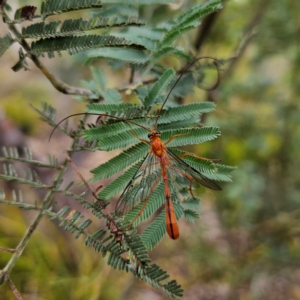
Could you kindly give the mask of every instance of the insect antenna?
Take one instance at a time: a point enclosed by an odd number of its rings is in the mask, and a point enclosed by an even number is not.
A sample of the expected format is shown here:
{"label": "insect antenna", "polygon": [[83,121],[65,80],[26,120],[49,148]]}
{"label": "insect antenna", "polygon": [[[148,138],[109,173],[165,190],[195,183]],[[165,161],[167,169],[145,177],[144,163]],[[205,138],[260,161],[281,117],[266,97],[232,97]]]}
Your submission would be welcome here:
{"label": "insect antenna", "polygon": [[213,60],[216,67],[217,67],[218,75],[217,82],[211,87],[205,90],[209,91],[214,89],[219,85],[220,79],[219,69],[217,63],[221,63],[221,62],[214,58],[210,57],[201,57],[195,59],[186,66],[171,88],[158,112],[155,123],[155,128],[157,127],[157,123],[163,109],[163,108],[171,94],[174,89],[180,80],[189,68],[193,65],[198,61],[202,59],[211,59]]}
{"label": "insect antenna", "polygon": [[146,127],[133,121],[122,118],[107,114],[103,113],[101,114],[93,113],[89,113],[85,112],[87,113],[80,113],[72,114],[64,118],[56,124],[51,133],[49,137],[49,143],[55,131],[61,123],[70,118],[76,116],[86,115],[103,116],[112,118],[117,120],[122,121],[126,123],[130,123],[134,125],[138,126],[150,132],[150,130]]}

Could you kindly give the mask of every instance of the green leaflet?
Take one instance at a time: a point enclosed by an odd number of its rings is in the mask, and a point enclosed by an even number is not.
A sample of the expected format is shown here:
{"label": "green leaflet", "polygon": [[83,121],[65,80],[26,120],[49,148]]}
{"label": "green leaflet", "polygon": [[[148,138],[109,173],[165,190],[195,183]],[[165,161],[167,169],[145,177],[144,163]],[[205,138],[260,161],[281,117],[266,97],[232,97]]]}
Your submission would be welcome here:
{"label": "green leaflet", "polygon": [[41,39],[37,41],[32,43],[31,48],[31,53],[36,55],[40,55],[46,52],[52,57],[54,52],[67,51],[71,55],[85,50],[104,47],[123,47],[125,46],[129,47],[131,46],[135,47],[138,45],[133,45],[133,43],[123,38],[119,38],[112,36],[88,35],[83,36],[78,36],[62,37]]}
{"label": "green leaflet", "polygon": [[185,57],[184,53],[183,52],[179,47],[169,46],[161,46],[161,47],[157,49],[151,54],[151,59],[149,59],[153,62],[155,62],[159,60],[168,55],[172,55],[173,54],[179,57]]}
{"label": "green leaflet", "polygon": [[208,113],[214,110],[215,108],[215,104],[211,102],[201,102],[199,103],[193,103],[176,107],[169,108],[168,110],[163,110],[159,119],[158,124],[162,124],[181,121],[189,119],[194,117],[199,116],[204,113]]}
{"label": "green leaflet", "polygon": [[[103,49],[92,50],[88,52],[87,53],[88,63],[92,59],[106,58],[120,60],[133,63],[136,64],[144,64],[148,59],[148,55],[143,52],[143,51],[135,49],[117,48],[110,47],[110,45],[106,45]],[[116,40],[120,38],[114,37]]]}
{"label": "green leaflet", "polygon": [[22,38],[41,38],[60,37],[74,35],[83,33],[85,31],[111,27],[130,26],[138,26],[143,24],[135,20],[130,20],[127,22],[123,22],[117,19],[111,19],[108,17],[97,17],[86,21],[81,18],[77,19],[68,19],[63,22],[59,31],[58,28],[62,21],[53,21],[49,23],[43,22],[36,23],[22,28]]}
{"label": "green leaflet", "polygon": [[91,67],[92,74],[93,76],[93,80],[95,83],[98,89],[100,88],[100,90],[106,90],[108,79],[106,75],[104,70],[101,68],[99,68]]}
{"label": "green leaflet", "polygon": [[[180,146],[197,144],[212,140],[216,138],[220,135],[219,127],[204,127],[202,128],[181,129],[164,131],[161,136],[162,140],[166,142],[171,137],[176,134],[182,134],[182,136],[178,136],[173,139],[168,145],[168,147],[175,147]],[[139,142],[137,138],[133,135],[131,131],[127,131],[120,134],[117,134],[113,136],[103,137],[98,143],[98,147],[103,150],[109,151],[117,149],[126,147]],[[133,131],[141,138],[147,140],[147,132],[142,128],[137,128]],[[95,135],[85,134],[85,138],[90,141],[97,140],[100,138]]]}
{"label": "green leaflet", "polygon": [[131,33],[123,32],[115,32],[111,34],[116,37],[122,37],[126,39],[130,40],[134,43],[138,45],[142,45],[145,49],[153,51],[156,47],[156,45],[155,41],[152,40],[145,37],[141,36],[132,35]]}
{"label": "green leaflet", "polygon": [[133,255],[135,255],[136,259],[140,261],[142,263],[148,263],[151,261],[148,255],[147,249],[146,248],[141,239],[140,235],[133,233],[130,235],[125,235],[124,237],[125,241]]}
{"label": "green leaflet", "polygon": [[130,35],[139,36],[144,37],[150,40],[157,41],[158,41],[162,38],[163,34],[159,31],[153,28],[152,28],[144,26],[142,27],[130,27],[126,29],[126,33]]}
{"label": "green leaflet", "polygon": [[0,155],[0,162],[9,161],[15,161],[24,162],[41,167],[47,168],[60,169],[59,168],[56,156],[49,155],[49,163],[44,163],[46,162],[36,160],[32,158],[32,153],[30,149],[25,147],[24,146],[23,151],[24,153],[22,158],[19,154],[19,150],[15,147],[8,147],[3,146],[2,149],[3,154],[2,158]]}
{"label": "green leaflet", "polygon": [[194,210],[187,209],[183,211],[183,213],[184,217],[192,223],[194,223],[195,219],[196,219],[200,217],[199,212],[194,211]]}
{"label": "green leaflet", "polygon": [[185,32],[198,26],[199,24],[199,19],[200,19],[209,14],[222,8],[222,1],[218,1],[212,0],[214,1],[209,1],[203,5],[202,4],[192,8],[177,18],[174,22],[174,26],[168,32],[164,38],[160,43],[158,48],[160,48],[168,46],[175,40]]}
{"label": "green leaflet", "polygon": [[[139,141],[136,136],[135,137],[131,131],[127,131],[120,134],[113,135],[104,137],[100,139],[98,135],[90,135],[90,134],[92,130],[88,130],[90,131],[85,131],[84,134],[85,139],[89,141],[98,140],[98,142],[97,147],[102,150],[109,151],[117,149],[124,148],[131,145],[139,143]],[[142,138],[147,139],[147,132],[142,128],[137,128],[136,127],[135,132],[138,136]]]}
{"label": "green leaflet", "polygon": [[144,104],[147,107],[152,105],[155,103],[157,99],[170,83],[174,76],[175,76],[175,72],[173,69],[169,69],[165,71],[165,72],[153,86],[145,99]]}
{"label": "green leaflet", "polygon": [[179,299],[183,296],[182,291],[183,293],[183,290],[180,285],[175,281],[177,280],[172,280],[164,284],[161,284],[160,281],[164,280],[170,276],[157,265],[156,264],[152,264],[145,270],[142,271],[144,272],[140,275],[142,279],[156,288],[162,289],[165,293],[171,297],[178,299]]}
{"label": "green leaflet", "polygon": [[[194,118],[201,116],[201,114],[210,112],[214,110],[215,104],[208,102],[203,102],[199,103],[193,103],[176,107],[169,108],[162,111],[159,120],[158,118],[159,129],[168,128],[161,125],[162,124],[174,123],[174,125],[170,125],[171,128],[186,127],[197,124]],[[92,129],[86,131],[86,136],[92,136],[88,138],[92,140],[97,140],[97,135],[99,135],[99,139],[107,135],[118,134],[131,131],[130,127],[135,130],[138,126],[120,121],[121,122],[106,125],[104,124]],[[117,105],[107,104],[89,104],[86,112],[98,114],[105,113],[110,114],[114,111],[114,115],[118,116],[123,119],[128,119],[128,116],[124,116],[122,112],[131,107],[136,109],[136,113],[130,115],[139,115],[143,114],[139,106],[135,106],[126,103],[116,104]],[[145,123],[145,119],[141,118],[132,120],[136,123],[141,124]],[[157,115],[153,115],[148,115],[149,119],[153,120],[153,125]]]}
{"label": "green leaflet", "polygon": [[123,170],[137,161],[142,159],[147,153],[149,147],[148,145],[143,143],[140,143],[124,151],[120,154],[107,162],[96,168],[91,171],[94,175],[93,180],[95,181],[103,179],[108,178],[119,172]]}
{"label": "green leaflet", "polygon": [[[165,208],[153,221],[144,231],[141,236],[144,243],[148,250],[153,250],[154,246],[156,246],[161,240],[165,234],[166,232],[166,215]],[[183,213],[183,209],[182,209],[181,205],[177,204],[178,203],[173,203],[177,220],[178,220],[182,217]]]}
{"label": "green leaflet", "polygon": [[[171,45],[172,42],[174,41],[184,33],[192,29],[197,27],[199,24],[198,22],[192,25],[180,27],[177,27],[168,33],[167,33],[165,37],[161,42],[158,47],[158,50],[162,51],[162,48],[166,48]],[[158,56],[157,52],[153,55]],[[162,53],[161,51],[160,53]]]}
{"label": "green leaflet", "polygon": [[13,40],[10,34],[5,35],[4,37],[0,37],[0,58],[10,46],[13,42]]}
{"label": "green leaflet", "polygon": [[166,221],[165,210],[163,210],[155,219],[144,231],[141,236],[143,241],[145,245],[148,250],[153,250],[154,246],[160,242],[163,237],[166,233]]}
{"label": "green leaflet", "polygon": [[139,166],[140,166],[140,162],[139,162],[133,166],[123,174],[121,175],[107,186],[101,190],[101,191],[98,195],[98,197],[102,199],[102,198],[109,199],[115,195],[119,193],[124,190],[127,185],[136,172]]}
{"label": "green leaflet", "polygon": [[198,211],[200,207],[200,203],[201,199],[198,197],[192,198],[194,197],[189,197],[189,198],[183,201],[182,203],[182,207],[184,207],[184,209],[190,209],[188,210]]}
{"label": "green leaflet", "polygon": [[[146,130],[135,125],[130,125],[130,127],[122,122],[121,122],[110,125],[110,128],[105,126],[96,128],[89,129],[84,131],[84,136],[86,140],[91,141],[98,141],[98,147],[103,150],[110,151],[116,149],[122,148],[139,142],[137,138],[134,133],[140,138],[147,140],[147,132]],[[214,139],[221,134],[218,127],[205,127],[199,128],[195,127],[193,128],[187,129],[167,130],[162,133],[162,140],[166,142],[172,136],[176,134],[182,135],[174,138],[167,146],[172,147],[202,143]],[[114,135],[109,134],[109,132],[114,133]]]}
{"label": "green leaflet", "polygon": [[174,138],[167,146],[170,147],[174,147],[188,145],[198,144],[215,139],[220,135],[220,131],[218,127],[212,127],[208,126],[206,127],[198,128],[196,127],[188,129],[181,129],[164,131],[161,136],[161,137],[164,142],[168,141],[168,139],[177,134],[178,134],[182,135]]}
{"label": "green leaflet", "polygon": [[[138,226],[140,223],[148,218],[163,205],[165,201],[164,190],[164,185],[161,181],[151,195],[143,211],[139,217],[137,218],[133,224],[134,227]],[[144,204],[142,201],[141,203],[128,213],[126,215],[123,219],[129,223],[133,220],[140,211]]]}
{"label": "green leaflet", "polygon": [[[151,5],[168,4],[173,3],[173,0],[139,0],[138,4],[141,5]],[[113,4],[111,3],[118,4],[122,4],[125,2],[121,0],[102,0],[102,3]],[[137,5],[137,4],[136,0],[126,0],[126,4],[129,5]]]}
{"label": "green leaflet", "polygon": [[90,113],[100,114],[103,113],[109,114],[113,111],[116,111],[123,110],[129,107],[132,107],[133,105],[129,103],[110,104],[96,103],[92,103],[87,106],[87,112]]}
{"label": "green leaflet", "polygon": [[[126,132],[131,132],[129,127],[126,123],[122,122],[117,122],[119,123],[115,123],[105,126],[106,125],[93,128],[88,129],[84,131],[84,135],[88,141],[95,141],[102,140],[103,142],[103,139],[108,137],[109,138],[113,135],[121,135]],[[134,130],[137,127],[133,127]]]}
{"label": "green leaflet", "polygon": [[101,0],[63,0],[65,1],[57,0],[46,0],[46,1],[42,3],[41,12],[44,18],[51,15],[58,14],[70,11],[89,8],[98,8],[102,7]]}
{"label": "green leaflet", "polygon": [[122,97],[120,93],[117,90],[113,89],[109,89],[105,91],[101,92],[100,90],[99,93],[107,103],[113,103],[118,104],[116,103],[121,103]]}
{"label": "green leaflet", "polygon": [[[220,181],[231,182],[231,180],[230,173],[236,168],[234,167],[228,166],[217,163],[214,163],[208,160],[201,160],[191,156],[184,156],[186,157],[181,158],[192,167],[203,174],[204,175],[208,178],[213,180]],[[187,152],[179,150],[180,149],[172,149],[172,150],[175,154],[179,156],[183,153],[187,153]]]}
{"label": "green leaflet", "polygon": [[[36,23],[29,26],[25,27],[22,28],[22,37],[25,38],[35,38],[46,37],[63,36],[63,34],[61,34],[57,33],[57,29],[61,23],[61,21],[53,21],[49,23],[48,24],[44,22]],[[74,33],[74,28],[73,27],[73,32],[70,34]]]}

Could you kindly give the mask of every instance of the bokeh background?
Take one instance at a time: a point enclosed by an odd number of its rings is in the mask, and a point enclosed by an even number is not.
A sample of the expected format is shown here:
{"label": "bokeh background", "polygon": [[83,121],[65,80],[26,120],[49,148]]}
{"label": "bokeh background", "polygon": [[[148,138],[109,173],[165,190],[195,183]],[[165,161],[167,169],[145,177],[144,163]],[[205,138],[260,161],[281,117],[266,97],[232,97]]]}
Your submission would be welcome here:
{"label": "bokeh background", "polygon": [[[208,93],[198,88],[186,101],[214,101],[217,105],[216,111],[203,118],[203,124],[220,126],[223,135],[216,140],[193,148],[195,152],[207,157],[221,158],[223,163],[239,167],[232,173],[233,183],[222,184],[223,192],[201,191],[202,203],[201,218],[194,224],[180,221],[181,237],[175,242],[166,237],[150,255],[153,260],[180,282],[185,290],[184,299],[218,300],[229,299],[252,300],[260,299],[273,300],[300,299],[300,129],[299,125],[300,117],[300,30],[299,3],[295,1],[283,1],[233,0],[226,3],[222,11],[205,19],[202,27],[189,33],[179,43],[196,56],[209,56],[227,60],[222,69],[222,81],[215,91]],[[162,293],[139,281],[130,274],[122,273],[107,266],[105,258],[84,245],[84,239],[76,239],[45,217],[10,276],[24,299],[152,299],[168,299]],[[30,63],[31,71],[14,73],[11,69],[18,59],[18,45],[13,45],[0,59],[0,146],[30,147],[35,158],[46,160],[48,153],[55,154],[61,162],[71,140],[57,132],[49,144],[50,127],[41,121],[29,104],[39,107],[41,102],[48,102],[57,109],[57,120],[84,109],[84,104],[58,92],[34,65]],[[15,248],[35,214],[0,204],[0,247]],[[92,78],[89,66],[83,65],[80,55],[69,57],[65,52],[62,58],[42,59],[47,67],[69,85],[80,86],[80,81]],[[181,4],[141,7],[140,14],[152,24],[182,12],[200,1],[181,1]],[[117,153],[83,153],[75,154],[74,160],[86,179],[90,177],[89,170],[110,158]],[[129,70],[114,72],[102,61],[96,64],[107,71],[110,87],[122,86]],[[24,199],[29,202],[39,201],[44,193],[27,188],[23,188]],[[0,288],[0,299],[15,299],[10,289],[6,284]],[[45,182],[51,182],[55,175],[53,171],[38,169],[38,173]],[[56,197],[58,207],[67,204],[82,210],[72,199]],[[39,1],[8,1],[14,9],[22,5],[39,5]],[[0,268],[4,267],[10,257],[9,253],[0,252]],[[0,181],[0,186],[6,190],[8,197],[15,184]],[[68,170],[67,179],[79,181],[72,170]],[[0,23],[1,37],[7,32],[6,24]],[[167,63],[179,66],[179,62],[171,59]],[[95,230],[101,225],[96,219],[93,225]],[[81,12],[80,16],[87,17],[89,12]],[[74,187],[75,192],[84,187]],[[82,211],[88,218],[89,212]],[[79,17],[78,12],[71,16]]]}

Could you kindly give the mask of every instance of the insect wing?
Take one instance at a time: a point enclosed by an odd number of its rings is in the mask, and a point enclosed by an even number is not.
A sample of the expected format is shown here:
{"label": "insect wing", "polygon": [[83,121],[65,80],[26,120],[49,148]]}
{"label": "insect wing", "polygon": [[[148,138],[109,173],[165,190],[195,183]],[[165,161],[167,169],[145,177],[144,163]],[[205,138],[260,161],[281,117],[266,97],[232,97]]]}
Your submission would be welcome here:
{"label": "insect wing", "polygon": [[200,187],[201,185],[213,190],[221,190],[221,187],[212,180],[208,178],[195,169],[190,166],[176,155],[169,149],[167,147],[167,151],[169,159],[170,164],[170,168],[180,175],[180,174],[191,182],[194,187]]}
{"label": "insect wing", "polygon": [[125,215],[140,203],[148,200],[153,191],[153,185],[157,178],[161,173],[160,165],[156,157],[153,153],[148,153],[135,174],[124,190],[119,199],[116,206],[116,211],[117,215],[121,216]]}

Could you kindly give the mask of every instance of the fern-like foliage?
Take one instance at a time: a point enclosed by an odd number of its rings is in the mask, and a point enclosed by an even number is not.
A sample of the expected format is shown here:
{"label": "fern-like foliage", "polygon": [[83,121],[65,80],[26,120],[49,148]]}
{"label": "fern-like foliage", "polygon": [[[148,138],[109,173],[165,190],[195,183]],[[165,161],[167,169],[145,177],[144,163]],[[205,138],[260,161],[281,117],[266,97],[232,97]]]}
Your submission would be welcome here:
{"label": "fern-like foliage", "polygon": [[0,57],[4,54],[6,50],[10,47],[13,42],[12,36],[9,34],[5,35],[4,37],[0,37]]}
{"label": "fern-like foliage", "polygon": [[23,157],[20,157],[19,151],[16,147],[12,147],[8,148],[4,147],[2,149],[3,156],[0,156],[0,162],[11,161],[17,161],[24,162],[35,165],[39,167],[58,169],[59,169],[58,162],[56,157],[50,155],[49,158],[49,162],[47,163],[41,161],[35,160],[32,157],[32,153],[30,149],[25,147],[24,149],[23,147]]}
{"label": "fern-like foliage", "polygon": [[[51,205],[48,209],[44,210],[44,214],[48,215],[52,221],[58,221],[60,226],[70,233],[77,239],[82,235],[85,239],[85,245],[91,247],[96,251],[101,253],[103,257],[109,254],[107,263],[114,268],[131,272],[136,276],[144,280],[154,287],[163,291],[171,297],[176,298],[182,296],[182,290],[175,280],[165,282],[169,275],[155,264],[149,264],[151,261],[148,255],[148,251],[143,242],[140,236],[136,234],[124,235],[124,246],[121,246],[113,237],[107,229],[101,229],[89,234],[88,230],[93,221],[87,219],[78,211],[66,205],[57,212],[54,211],[55,206]],[[39,211],[43,209],[37,203],[31,204],[23,202],[23,198],[22,191],[12,191],[12,200],[7,200],[3,189],[0,189],[0,203],[16,206],[25,210],[34,210]],[[72,194],[73,198],[78,200],[86,208],[93,208],[92,213],[100,218],[104,216],[101,213],[101,208],[95,203],[88,202],[80,195],[75,195],[67,190],[73,185],[71,183],[63,190],[58,190],[55,192],[62,192],[68,195]],[[129,251],[134,257],[134,262],[122,257],[123,254]],[[16,150],[13,148],[8,150],[3,150],[7,155],[9,150],[11,157],[18,157]],[[11,172],[16,172],[10,167]]]}
{"label": "fern-like foliage", "polygon": [[[47,53],[49,58],[53,58],[56,51],[60,55],[62,51],[66,51],[71,55],[86,50],[103,48],[130,48],[140,50],[147,48],[137,40],[128,38],[124,35],[119,36],[105,35],[84,35],[88,31],[99,29],[104,29],[120,27],[140,26],[144,24],[131,14],[121,18],[104,16],[97,16],[89,20],[77,19],[68,19],[63,22],[59,20],[55,20],[47,23],[45,21],[33,24],[22,28],[22,32],[18,37],[34,39],[39,39],[31,43],[31,54],[39,56]],[[18,23],[25,20],[32,20],[32,18],[41,18],[45,20],[48,16],[60,14],[76,10],[91,8],[102,8],[101,1],[97,0],[68,0],[62,1],[52,0],[48,0],[42,3],[41,12],[41,16],[34,16],[35,12],[37,8],[33,6],[25,6],[17,9],[14,21],[7,20],[8,23]],[[0,39],[0,57],[8,49],[12,42],[12,36],[8,35]],[[13,68],[17,71],[22,68],[27,69],[27,64],[25,60],[21,59]]]}
{"label": "fern-like foliage", "polygon": [[[157,117],[157,112],[145,110],[144,120],[141,116],[129,118],[126,114],[126,106],[106,104],[90,104],[87,112],[98,114],[107,113],[118,116],[117,120],[109,117],[96,127],[84,130],[84,138],[89,141],[97,141],[97,148],[108,151],[130,146],[128,149],[106,163],[91,171],[94,175],[93,180],[108,178],[127,168],[130,168],[99,193],[99,197],[108,199],[122,191],[131,179],[144,170],[137,171],[149,150],[149,145],[140,141],[137,137],[147,140],[148,131],[138,125],[142,123],[145,127],[145,120],[149,122],[149,130],[153,129],[153,125]],[[234,169],[220,164],[216,164],[209,160],[200,159],[192,153],[188,153],[172,147],[203,143],[219,137],[221,131],[216,127],[199,127],[199,120],[194,117],[214,110],[215,104],[205,103],[193,103],[161,110],[157,128],[161,131],[161,138],[164,142],[169,141],[168,146],[172,148],[172,152],[180,157],[184,154],[182,159],[189,167],[200,172],[207,178],[218,181],[230,181],[229,173]],[[152,216],[165,202],[164,185],[161,179],[149,196],[146,207],[143,202],[136,206],[124,216],[123,220],[125,228],[133,221],[134,227]],[[148,249],[152,249],[162,238],[166,234],[165,219],[165,213],[161,213],[142,234],[142,239]],[[190,194],[182,190],[182,195],[187,194],[189,200],[180,199],[174,194],[172,198],[178,220],[182,215],[190,221],[199,216],[196,208],[189,205],[191,201]],[[148,99],[156,99],[165,87],[164,82],[170,82],[169,77],[165,75],[149,92],[143,101],[152,106],[156,102]],[[154,184],[161,174],[158,168],[157,173],[152,173],[153,179],[147,178],[148,185]],[[175,189],[189,183],[185,181],[181,182],[179,177],[175,182],[169,183]],[[166,125],[172,125],[173,129],[164,129]],[[199,210],[199,200],[196,204]],[[181,128],[183,123],[186,128]],[[143,106],[139,109],[144,111]]]}
{"label": "fern-like foliage", "polygon": [[132,43],[123,38],[118,38],[111,36],[87,35],[86,36],[72,37],[63,37],[43,39],[37,41],[32,43],[31,53],[38,55],[40,55],[45,52],[47,52],[49,57],[54,57],[54,53],[55,51],[59,53],[65,50],[71,55],[88,49],[104,47],[128,47],[139,48],[139,46]]}
{"label": "fern-like foliage", "polygon": [[[118,21],[118,19],[113,19],[106,17],[97,17],[87,21],[83,20],[82,18],[78,19],[69,19],[65,20],[62,24],[61,21],[53,21],[49,23],[43,22],[33,24],[22,29],[22,38],[49,38],[69,36],[78,34],[83,33],[87,31],[106,28],[110,27],[133,26],[140,26],[143,24],[137,20],[130,18],[125,22]],[[60,30],[57,29],[61,25]]]}
{"label": "fern-like foliage", "polygon": [[142,64],[146,63],[148,59],[148,55],[146,54],[142,51],[137,49],[132,49],[107,47],[102,49],[92,50],[87,54],[88,56],[87,62],[91,62],[93,59],[106,58],[111,59],[120,60],[128,62],[135,64]]}
{"label": "fern-like foliage", "polygon": [[[166,56],[171,54],[183,58],[187,58],[187,55],[183,52],[181,48],[171,45],[186,32],[199,26],[200,22],[199,20],[209,14],[222,8],[222,1],[218,0],[212,0],[202,5],[202,4],[192,8],[175,19],[173,18],[155,26],[155,28],[127,28],[121,33],[113,33],[113,35],[125,37],[135,42],[136,44],[143,45],[149,52],[148,56],[144,57],[141,53],[136,52],[135,54],[130,55],[130,52],[122,54],[118,49],[110,49],[110,52],[103,48],[99,51],[92,51],[88,53],[88,60],[99,58],[105,58],[128,61],[133,63],[146,64],[150,64],[150,68],[161,59]],[[118,11],[121,8],[115,8],[114,12]],[[135,58],[136,54],[140,57]]]}
{"label": "fern-like foliage", "polygon": [[173,69],[169,69],[165,71],[165,72],[160,78],[153,86],[151,90],[147,96],[144,103],[145,103],[145,106],[150,106],[154,104],[157,100],[158,98],[168,85],[171,81],[175,75],[175,71]]}
{"label": "fern-like foliage", "polygon": [[24,168],[22,171],[23,175],[19,175],[17,171],[13,165],[4,163],[3,166],[3,174],[0,174],[0,179],[2,179],[8,181],[16,182],[22,184],[28,185],[32,187],[45,189],[49,188],[49,186],[42,183],[36,171],[32,170],[29,167],[28,169]]}
{"label": "fern-like foliage", "polygon": [[179,17],[175,20],[173,22],[174,25],[172,27],[165,36],[163,40],[159,43],[158,49],[160,49],[168,46],[175,40],[185,32],[194,28],[199,25],[199,20],[204,17],[204,16],[213,12],[221,9],[222,5],[220,1],[212,0],[214,1],[209,1],[202,5],[202,4],[192,8]]}
{"label": "fern-like foliage", "polygon": [[46,1],[42,3],[41,12],[42,16],[45,18],[51,15],[59,14],[64,12],[68,12],[78,10],[90,8],[100,8],[102,7],[101,0],[67,0],[63,1],[57,0],[46,0]]}
{"label": "fern-like foliage", "polygon": [[[212,112],[216,107],[211,101],[176,105],[173,100],[177,97],[183,97],[192,92],[194,81],[192,71],[188,71],[177,81],[176,71],[165,66],[163,58],[171,56],[184,60],[186,66],[192,58],[176,42],[188,31],[197,27],[202,17],[222,8],[222,0],[213,0],[193,7],[184,13],[151,27],[138,19],[137,1],[63,0],[47,0],[42,3],[41,16],[35,15],[36,8],[28,6],[17,10],[13,21],[7,20],[11,27],[17,22],[39,18],[40,22],[24,27],[19,34],[14,33],[22,46],[19,52],[19,60],[12,69],[16,71],[29,68],[25,58],[30,58],[38,65],[39,59],[46,54],[51,58],[64,51],[71,55],[84,51],[88,63],[98,59],[107,59],[113,68],[130,67],[131,73],[130,86],[109,88],[105,70],[100,67],[91,69],[93,77],[90,81],[83,79],[82,84],[88,92],[78,93],[77,100],[88,101],[86,113],[100,116],[95,124],[85,124],[82,120],[76,131],[69,130],[67,121],[56,128],[74,139],[70,152],[79,151],[83,149],[108,151],[120,149],[120,154],[92,170],[92,181],[110,179],[109,183],[97,194],[90,188],[79,195],[72,191],[73,181],[64,188],[60,188],[67,162],[59,165],[55,157],[49,157],[49,162],[36,161],[27,148],[21,156],[17,148],[3,148],[3,154],[0,158],[3,168],[0,179],[16,182],[49,191],[48,195],[40,204],[28,204],[22,191],[12,191],[12,201],[7,200],[4,191],[0,189],[0,203],[8,203],[24,209],[35,210],[49,217],[77,238],[83,236],[86,245],[105,256],[109,265],[118,270],[129,272],[173,298],[181,298],[183,290],[175,280],[169,280],[169,275],[156,264],[152,264],[148,252],[158,245],[167,232],[165,203],[166,181],[162,175],[167,176],[169,190],[177,220],[184,218],[192,222],[199,217],[200,198],[193,196],[191,189],[198,177],[201,185],[211,181],[230,181],[230,173],[233,168],[198,156],[176,147],[198,144],[214,140],[220,135],[219,127],[201,125],[201,114]],[[71,197],[98,218],[106,220],[106,226],[94,232],[90,232],[92,221],[67,205],[57,212],[52,199],[56,194]],[[42,183],[36,171],[26,167],[21,176],[19,169],[11,165],[15,161],[56,170],[58,175],[52,186]],[[168,161],[163,172],[159,161],[152,152],[148,133],[160,130],[160,138],[167,148]],[[90,19],[54,19],[48,21],[47,17],[87,8],[94,8]],[[32,107],[50,126],[56,126],[56,109],[45,102],[40,109]],[[107,208],[111,200],[122,194],[122,209],[110,213]],[[0,38],[0,57],[14,41],[11,35]],[[139,0],[139,5],[168,4],[170,0]],[[136,94],[135,104],[123,102],[123,91]],[[140,234],[135,228],[145,221],[149,222],[147,228]],[[204,79],[202,68],[198,68],[197,78]],[[88,31],[100,29],[104,32],[92,35]],[[23,42],[33,38],[31,44]]]}

